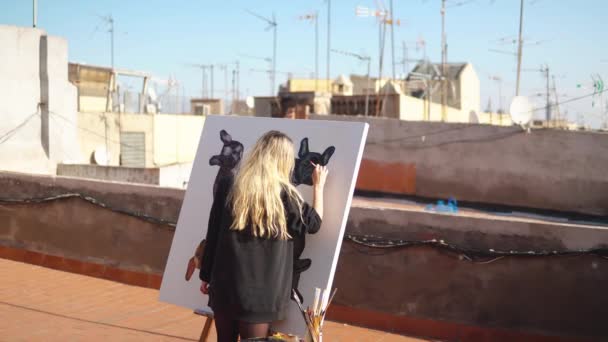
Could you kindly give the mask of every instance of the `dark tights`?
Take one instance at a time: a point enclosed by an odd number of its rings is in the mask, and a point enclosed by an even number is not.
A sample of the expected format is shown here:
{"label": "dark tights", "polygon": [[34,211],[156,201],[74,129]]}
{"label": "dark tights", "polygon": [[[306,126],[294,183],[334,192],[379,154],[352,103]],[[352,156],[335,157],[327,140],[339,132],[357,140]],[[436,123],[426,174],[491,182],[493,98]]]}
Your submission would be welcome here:
{"label": "dark tights", "polygon": [[267,337],[270,323],[252,323],[242,322],[225,315],[216,315],[214,316],[218,342],[237,342],[239,334],[242,339],[261,337]]}

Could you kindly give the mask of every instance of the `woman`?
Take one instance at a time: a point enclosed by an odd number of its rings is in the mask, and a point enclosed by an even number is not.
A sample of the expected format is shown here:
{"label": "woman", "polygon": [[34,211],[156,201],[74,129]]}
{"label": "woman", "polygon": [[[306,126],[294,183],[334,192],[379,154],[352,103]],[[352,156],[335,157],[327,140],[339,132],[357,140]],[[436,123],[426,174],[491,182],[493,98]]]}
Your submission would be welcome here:
{"label": "woman", "polygon": [[314,179],[314,198],[312,207],[305,202],[290,181],[294,166],[294,147],[290,138],[279,131],[270,131],[259,139],[238,172],[233,184],[228,180],[220,183],[211,211],[207,235],[207,244],[202,260],[200,274],[202,292],[209,295],[209,305],[214,311],[219,342],[236,342],[239,335],[242,339],[268,336],[270,322],[285,319],[290,300],[293,270],[294,237],[318,231],[323,214],[323,191],[327,174],[327,167],[315,166]]}

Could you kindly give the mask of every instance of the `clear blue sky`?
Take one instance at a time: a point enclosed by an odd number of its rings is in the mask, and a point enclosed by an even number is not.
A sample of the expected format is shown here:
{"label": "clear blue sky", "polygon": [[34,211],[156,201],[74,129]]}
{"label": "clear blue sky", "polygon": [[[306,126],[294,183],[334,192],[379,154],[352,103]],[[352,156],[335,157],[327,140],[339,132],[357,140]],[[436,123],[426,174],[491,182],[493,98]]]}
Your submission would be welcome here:
{"label": "clear blue sky", "polygon": [[[242,58],[239,54],[268,57],[272,50],[272,31],[265,31],[265,24],[245,11],[249,9],[267,16],[275,12],[279,26],[277,69],[307,76],[314,70],[314,26],[297,18],[313,10],[320,10],[320,72],[325,76],[326,28],[327,13],[325,0],[255,1],[235,0],[213,1],[195,0],[99,1],[39,0],[39,26],[51,34],[64,37],[68,40],[70,61],[110,65],[110,42],[99,15],[111,14],[115,17],[116,41],[115,63],[117,67],[147,71],[159,78],[175,77],[183,84],[187,94],[199,95],[201,73],[184,65],[190,63],[226,63],[239,59],[242,64],[242,91],[244,95],[268,95],[269,82],[266,74],[248,71],[252,68],[267,69],[265,61]],[[563,101],[591,91],[576,88],[577,83],[591,87],[591,74],[598,73],[608,81],[608,37],[604,22],[608,11],[608,2],[604,0],[526,0],[524,16],[524,37],[530,45],[524,47],[523,63],[524,68],[537,68],[546,62],[556,76],[558,93],[569,95]],[[446,20],[450,62],[467,61],[473,63],[481,81],[483,110],[490,96],[495,110],[498,104],[497,83],[489,80],[490,75],[502,76],[504,103],[509,104],[515,88],[515,57],[488,51],[494,49],[515,51],[515,45],[501,45],[496,41],[504,37],[517,37],[520,0],[477,0],[465,5],[448,8]],[[410,45],[409,58],[421,58],[422,51],[416,51],[413,43],[421,36],[427,41],[427,53],[433,61],[440,61],[440,0],[394,0],[395,17],[402,21],[402,25],[395,27],[396,59],[402,59],[401,41]],[[374,0],[333,0],[332,5],[332,48],[372,55],[372,73],[378,74],[378,29],[374,19],[355,17],[356,5],[376,8]],[[31,0],[0,0],[0,24],[31,26]],[[561,107],[561,111],[568,110],[570,119],[576,119],[578,113],[585,113],[585,121],[597,127],[602,111],[597,100],[593,108],[590,98]],[[365,73],[365,65],[349,57],[332,54],[332,77],[342,74]],[[539,72],[523,72],[522,77],[522,93],[528,95],[544,91],[544,81]],[[215,89],[223,89],[223,74],[216,72]],[[284,82],[287,76],[279,73],[277,81]],[[390,45],[386,45],[387,58],[390,58]],[[538,105],[544,104],[540,98],[533,97]]]}

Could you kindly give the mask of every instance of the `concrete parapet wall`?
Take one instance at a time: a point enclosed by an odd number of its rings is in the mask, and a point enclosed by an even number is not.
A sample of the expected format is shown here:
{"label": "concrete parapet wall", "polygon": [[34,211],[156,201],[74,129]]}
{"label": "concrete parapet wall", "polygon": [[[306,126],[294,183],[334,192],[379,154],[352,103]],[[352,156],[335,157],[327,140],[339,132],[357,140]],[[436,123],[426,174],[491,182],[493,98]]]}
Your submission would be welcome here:
{"label": "concrete parapet wall", "polygon": [[549,221],[538,218],[531,218],[503,215],[486,214],[479,212],[463,210],[457,215],[428,212],[417,206],[403,205],[396,201],[375,200],[355,198],[348,222],[348,233],[353,234],[370,234],[392,239],[401,239],[410,241],[439,240],[470,250],[484,250],[493,249],[497,251],[569,251],[608,248],[608,225],[593,225],[576,222]]}
{"label": "concrete parapet wall", "polygon": [[[412,191],[395,191],[395,193],[434,198],[445,198],[452,196],[461,201],[484,203],[608,216],[608,133],[578,132],[544,129],[525,133],[518,127],[501,127],[470,124],[454,124],[419,122],[407,122],[390,119],[336,116],[312,116],[314,120],[369,121],[370,128],[363,158],[375,162],[376,166],[401,164],[407,170],[402,177],[412,179],[409,184],[416,184]],[[403,183],[404,179],[396,179],[377,172],[367,174],[363,163],[359,177],[373,177],[384,180],[389,188],[391,182]]]}
{"label": "concrete parapet wall", "polygon": [[[345,241],[342,247],[334,284],[339,289],[334,304],[404,319],[427,320],[546,335],[596,339],[601,340],[608,336],[604,318],[608,315],[608,297],[604,294],[608,281],[608,260],[592,255],[506,257],[475,263],[447,250],[429,247],[381,249],[371,248]],[[108,267],[157,275],[162,274],[173,236],[173,226],[125,215],[124,211],[176,222],[184,194],[184,190],[69,178],[0,173],[0,187],[4,189],[0,204],[0,245],[104,265]],[[347,226],[347,234],[367,234],[392,239],[419,240],[438,239],[469,249],[508,249],[553,250],[595,248],[605,246],[608,241],[608,229],[535,220],[495,219],[464,214],[448,215],[403,208],[398,203],[355,198]],[[65,193],[80,193],[97,199],[108,206],[104,207],[76,198],[72,198],[36,203],[9,203],[13,199],[39,199]]]}
{"label": "concrete parapet wall", "polygon": [[113,166],[103,166],[91,164],[59,164],[57,167],[57,175],[70,177],[96,179],[101,180],[122,182],[155,185],[159,185],[160,173],[160,168],[137,168]]}
{"label": "concrete parapet wall", "polygon": [[[179,214],[185,191],[180,189],[164,188],[156,186],[92,180],[57,176],[48,176],[6,172],[0,172],[0,186],[3,190],[0,199],[37,199],[69,193],[76,193],[91,197],[111,207],[142,214],[169,221],[176,222]],[[81,220],[94,220],[94,217],[81,217],[76,214],[75,218]],[[67,220],[67,224],[73,224],[71,220]],[[78,227],[75,223],[73,229]]]}

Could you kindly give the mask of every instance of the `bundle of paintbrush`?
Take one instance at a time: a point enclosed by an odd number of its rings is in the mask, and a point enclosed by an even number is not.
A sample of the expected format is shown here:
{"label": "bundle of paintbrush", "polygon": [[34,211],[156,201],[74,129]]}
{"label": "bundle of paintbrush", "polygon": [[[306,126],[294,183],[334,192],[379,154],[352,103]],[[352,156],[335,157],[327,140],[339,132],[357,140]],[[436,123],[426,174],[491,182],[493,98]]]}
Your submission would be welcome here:
{"label": "bundle of paintbrush", "polygon": [[331,294],[329,289],[322,290],[319,288],[315,288],[315,295],[312,307],[304,308],[297,295],[294,289],[294,298],[299,307],[307,326],[306,342],[322,342],[322,327],[327,310],[337,290],[336,288]]}

